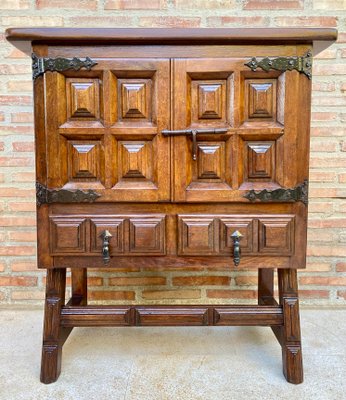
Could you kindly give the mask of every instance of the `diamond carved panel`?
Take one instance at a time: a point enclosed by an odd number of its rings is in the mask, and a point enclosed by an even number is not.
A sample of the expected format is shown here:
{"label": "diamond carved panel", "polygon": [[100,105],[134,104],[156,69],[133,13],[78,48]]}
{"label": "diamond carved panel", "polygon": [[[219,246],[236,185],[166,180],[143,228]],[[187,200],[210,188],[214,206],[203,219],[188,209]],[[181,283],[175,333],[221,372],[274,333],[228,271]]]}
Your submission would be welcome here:
{"label": "diamond carved panel", "polygon": [[151,80],[147,79],[137,80],[126,80],[120,79],[120,94],[119,98],[121,98],[121,112],[120,114],[122,119],[142,119],[151,120]]}
{"label": "diamond carved panel", "polygon": [[100,118],[100,96],[99,79],[68,78],[66,79],[67,91],[67,118],[72,120],[79,119],[95,120]]}
{"label": "diamond carved panel", "polygon": [[245,179],[247,181],[274,181],[275,175],[275,142],[246,142],[246,155],[247,159],[245,173],[246,174]]}
{"label": "diamond carved panel", "polygon": [[148,141],[144,141],[142,142],[119,142],[119,157],[120,179],[127,178],[134,179],[143,179],[152,180],[152,143]]}
{"label": "diamond carved panel", "polygon": [[197,180],[211,180],[219,182],[224,180],[224,149],[225,145],[224,142],[215,143],[211,142],[202,142],[198,143],[197,172]]}
{"label": "diamond carved panel", "polygon": [[246,90],[245,95],[245,120],[263,120],[276,121],[276,108],[277,86],[277,80],[275,79],[270,80],[260,79],[249,79],[245,81],[245,86]]}

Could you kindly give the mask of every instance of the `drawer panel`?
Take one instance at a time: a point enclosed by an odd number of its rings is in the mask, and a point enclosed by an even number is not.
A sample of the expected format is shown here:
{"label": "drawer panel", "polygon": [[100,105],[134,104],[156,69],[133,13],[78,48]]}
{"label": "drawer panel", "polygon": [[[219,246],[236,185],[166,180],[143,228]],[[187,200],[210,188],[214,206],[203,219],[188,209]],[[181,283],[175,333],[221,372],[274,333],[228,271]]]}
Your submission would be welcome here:
{"label": "drawer panel", "polygon": [[57,216],[55,217],[51,217],[49,226],[50,232],[50,250],[52,254],[69,253],[86,253],[86,226],[87,220],[83,217],[73,217]]}
{"label": "drawer panel", "polygon": [[259,230],[258,235],[259,253],[282,255],[291,255],[294,247],[294,220],[292,217],[276,216],[275,218],[267,217],[263,217],[259,218]]}
{"label": "drawer panel", "polygon": [[255,223],[256,223],[252,217],[230,216],[226,216],[219,218],[220,224],[220,254],[231,254],[233,251],[233,242],[231,238],[231,234],[235,231],[238,230],[243,236],[241,240],[241,244],[242,254],[249,254],[256,250],[256,243],[254,243],[254,227]]}
{"label": "drawer panel", "polygon": [[124,252],[124,236],[125,218],[102,217],[98,218],[94,217],[90,219],[90,252],[100,254],[102,251],[102,244],[101,233],[107,229],[112,235],[110,242],[110,255],[121,254]]}
{"label": "drawer panel", "polygon": [[134,254],[144,254],[148,255],[153,254],[164,254],[165,250],[165,229],[164,218],[160,217],[144,216],[142,217],[133,217],[129,218],[129,253]]}

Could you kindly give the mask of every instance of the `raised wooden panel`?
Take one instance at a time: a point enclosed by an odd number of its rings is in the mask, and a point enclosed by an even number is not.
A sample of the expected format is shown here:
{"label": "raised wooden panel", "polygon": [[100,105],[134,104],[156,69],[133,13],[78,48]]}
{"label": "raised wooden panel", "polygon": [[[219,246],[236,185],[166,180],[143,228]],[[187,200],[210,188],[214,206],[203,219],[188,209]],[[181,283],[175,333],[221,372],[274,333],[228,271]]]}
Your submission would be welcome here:
{"label": "raised wooden panel", "polygon": [[95,252],[101,254],[102,250],[103,241],[100,236],[104,230],[108,230],[112,235],[110,242],[110,254],[116,254],[123,253],[124,249],[124,218],[120,217],[112,217],[109,216],[105,217],[94,217],[90,219],[90,251]]}
{"label": "raised wooden panel", "polygon": [[103,150],[100,141],[68,141],[68,181],[103,181],[102,170],[103,172],[104,159]]}
{"label": "raised wooden panel", "polygon": [[214,217],[204,216],[200,216],[178,216],[179,221],[178,230],[178,252],[182,255],[205,255],[217,253],[217,241],[216,222]]}
{"label": "raised wooden panel", "polygon": [[262,142],[245,142],[245,156],[246,168],[243,169],[245,174],[244,179],[246,181],[275,181],[275,141],[267,142]]}
{"label": "raised wooden panel", "polygon": [[193,177],[192,181],[206,181],[219,182],[224,181],[225,177],[225,142],[199,142],[197,145],[197,159],[193,166],[194,170]]}
{"label": "raised wooden panel", "polygon": [[254,222],[252,217],[247,218],[239,216],[221,216],[220,219],[220,254],[233,254],[233,242],[231,238],[231,234],[235,231],[239,231],[243,236],[240,241],[241,249],[242,254],[252,253],[252,252],[256,251],[253,241],[254,235]]}
{"label": "raised wooden panel", "polygon": [[100,118],[100,87],[98,79],[88,78],[66,78],[67,112],[67,120],[73,120],[77,119],[80,120],[96,120]]}
{"label": "raised wooden panel", "polygon": [[86,219],[83,217],[67,217],[63,216],[50,217],[50,249],[52,254],[61,253],[82,253],[86,252]]}
{"label": "raised wooden panel", "polygon": [[119,153],[119,180],[124,178],[129,179],[143,179],[152,180],[152,141],[119,141],[118,145]]}
{"label": "raised wooden panel", "polygon": [[202,81],[193,79],[191,85],[191,124],[199,123],[203,120],[217,120],[218,123],[226,121],[226,80],[204,80]]}
{"label": "raised wooden panel", "polygon": [[276,121],[276,108],[277,86],[277,79],[245,79],[245,121],[258,120]]}
{"label": "raised wooden panel", "polygon": [[161,255],[165,254],[165,216],[141,216],[137,217],[129,217],[129,253],[139,253],[147,255]]}
{"label": "raised wooden panel", "polygon": [[182,326],[186,325],[193,326],[208,325],[208,309],[203,307],[199,308],[188,308],[179,307],[181,308],[167,306],[163,308],[154,307],[136,308],[136,325],[155,326],[155,325],[166,326]]}
{"label": "raised wooden panel", "polygon": [[119,91],[118,98],[121,99],[119,116],[124,120],[130,119],[144,119],[150,122],[152,113],[152,98],[151,89],[152,83],[150,79],[118,79]]}
{"label": "raised wooden panel", "polygon": [[265,218],[263,217],[259,218],[259,231],[258,236],[259,252],[264,253],[282,255],[292,255],[294,248],[294,216],[289,217],[279,216],[274,218]]}

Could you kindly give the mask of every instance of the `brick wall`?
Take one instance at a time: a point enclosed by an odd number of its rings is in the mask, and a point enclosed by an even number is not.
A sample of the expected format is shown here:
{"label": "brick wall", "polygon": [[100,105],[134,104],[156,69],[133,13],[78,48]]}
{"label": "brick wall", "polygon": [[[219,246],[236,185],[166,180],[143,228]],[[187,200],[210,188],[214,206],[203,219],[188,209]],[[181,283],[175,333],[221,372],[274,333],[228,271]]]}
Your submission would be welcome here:
{"label": "brick wall", "polygon": [[[24,304],[41,302],[44,295],[44,274],[36,269],[33,130],[31,68],[30,59],[5,41],[3,31],[10,26],[121,27],[285,27],[289,26],[324,27],[336,27],[340,30],[338,42],[317,57],[314,64],[311,154],[309,224],[308,269],[299,274],[302,301],[307,304],[346,305],[346,107],[346,0],[340,0],[113,0],[0,0],[0,197],[0,303]],[[116,301],[139,302],[221,302],[250,301],[255,298],[256,272],[238,272],[202,268],[191,268],[183,273],[178,271],[142,271],[133,264],[128,269],[116,273],[92,271],[90,278],[90,297],[95,300],[103,298]]]}

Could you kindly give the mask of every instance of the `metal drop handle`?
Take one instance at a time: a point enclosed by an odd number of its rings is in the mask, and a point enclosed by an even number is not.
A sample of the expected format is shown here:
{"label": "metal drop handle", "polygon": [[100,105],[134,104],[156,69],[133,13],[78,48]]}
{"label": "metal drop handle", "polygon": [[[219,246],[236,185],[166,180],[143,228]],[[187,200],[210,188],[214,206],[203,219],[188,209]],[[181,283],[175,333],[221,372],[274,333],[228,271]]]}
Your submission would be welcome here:
{"label": "metal drop handle", "polygon": [[240,241],[243,236],[237,229],[236,231],[232,233],[231,238],[233,241],[233,258],[234,264],[236,267],[240,264],[241,250],[240,245]]}
{"label": "metal drop handle", "polygon": [[196,129],[174,130],[162,130],[161,132],[163,136],[182,136],[187,135],[185,136],[191,135],[192,137],[192,159],[195,160],[197,159],[197,134],[223,134],[227,133],[228,129],[226,128],[212,128],[210,129]]}
{"label": "metal drop handle", "polygon": [[103,242],[102,249],[102,253],[103,261],[105,265],[109,264],[110,260],[110,253],[109,242],[112,236],[112,234],[107,230],[105,230],[101,233],[100,237],[102,238]]}

